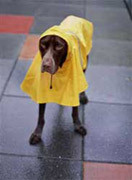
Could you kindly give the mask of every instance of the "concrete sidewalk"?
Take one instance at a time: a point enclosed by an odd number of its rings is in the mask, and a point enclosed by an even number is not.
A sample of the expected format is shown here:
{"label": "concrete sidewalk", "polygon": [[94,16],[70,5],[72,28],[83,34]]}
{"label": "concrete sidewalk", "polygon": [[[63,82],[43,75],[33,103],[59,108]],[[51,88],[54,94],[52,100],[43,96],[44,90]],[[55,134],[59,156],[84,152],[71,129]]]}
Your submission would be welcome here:
{"label": "concrete sidewalk", "polygon": [[[49,1],[21,0],[0,0],[0,97],[0,180],[83,180],[132,180],[132,24],[125,6],[122,0],[99,0],[62,0],[53,0]],[[79,106],[80,118],[87,128],[88,134],[83,138],[74,133],[71,114],[71,108],[67,107],[61,107],[55,104],[48,104],[46,111],[46,123],[42,138],[43,140],[39,145],[35,146],[29,145],[28,140],[37,123],[38,106],[27,97],[20,89],[20,85],[30,64],[37,50],[37,46],[39,35],[49,27],[60,23],[62,19],[71,14],[86,18],[93,22],[94,26],[93,48],[90,54],[90,59],[88,68],[86,75],[89,85],[87,92],[90,102],[85,106]]]}

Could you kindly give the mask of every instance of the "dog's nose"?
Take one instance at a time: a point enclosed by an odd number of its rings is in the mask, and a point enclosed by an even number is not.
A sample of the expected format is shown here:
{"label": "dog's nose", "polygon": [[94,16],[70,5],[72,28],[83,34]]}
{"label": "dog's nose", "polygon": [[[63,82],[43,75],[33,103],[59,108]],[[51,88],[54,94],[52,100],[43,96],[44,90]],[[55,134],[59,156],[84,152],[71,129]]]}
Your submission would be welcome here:
{"label": "dog's nose", "polygon": [[44,69],[45,68],[47,68],[51,67],[50,64],[43,64]]}
{"label": "dog's nose", "polygon": [[43,67],[47,68],[51,67],[52,63],[52,59],[50,58],[49,58],[43,61]]}

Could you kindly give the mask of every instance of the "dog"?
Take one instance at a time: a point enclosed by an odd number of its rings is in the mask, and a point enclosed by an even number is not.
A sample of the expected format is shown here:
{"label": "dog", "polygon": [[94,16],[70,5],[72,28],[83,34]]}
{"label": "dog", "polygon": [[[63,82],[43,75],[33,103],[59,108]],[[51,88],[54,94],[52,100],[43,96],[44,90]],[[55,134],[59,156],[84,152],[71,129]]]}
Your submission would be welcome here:
{"label": "dog", "polygon": [[[41,70],[42,73],[46,71],[47,72],[51,74],[55,74],[59,67],[63,67],[62,66],[65,61],[65,60],[67,53],[67,45],[66,41],[61,38],[57,36],[51,35],[47,36],[46,36],[40,40],[39,47],[41,54],[42,59]],[[39,104],[39,114],[37,126],[34,131],[31,135],[29,142],[31,144],[36,144],[40,142],[43,129],[45,123],[44,116],[46,105],[47,104]],[[72,115],[74,126],[75,131],[83,136],[87,134],[87,131],[79,119],[78,111],[78,107],[73,107],[72,110]],[[85,92],[82,92],[80,95],[80,102],[83,104],[87,104],[88,100],[87,96],[86,96]],[[85,69],[84,72],[85,74]],[[87,58],[88,60],[88,57]]]}
{"label": "dog", "polygon": [[[75,17],[70,15],[66,20],[66,25],[68,26],[68,30],[62,28],[62,25],[65,25],[65,20],[60,27],[56,27],[51,28],[49,33],[42,35],[39,41],[39,52],[36,56],[36,59],[31,66],[27,74],[24,82],[22,85],[22,89],[30,95],[30,91],[32,84],[34,84],[31,97],[34,97],[31,99],[35,99],[39,93],[35,93],[34,89],[38,86],[40,87],[41,95],[44,93],[46,94],[46,90],[43,92],[41,88],[43,88],[42,82],[45,81],[50,81],[50,89],[46,87],[49,94],[50,99],[52,95],[52,89],[54,90],[52,79],[57,73],[61,79],[62,83],[64,77],[69,74],[69,70],[74,72],[69,76],[67,84],[71,83],[70,87],[68,92],[71,94],[72,89],[70,89],[72,87],[74,88],[73,84],[77,85],[77,83],[81,83],[76,87],[77,94],[75,96],[77,100],[75,104],[71,101],[65,103],[66,100],[62,101],[58,101],[58,99],[56,103],[63,105],[67,104],[72,106],[72,115],[74,127],[75,132],[76,132],[83,136],[87,135],[87,130],[82,124],[79,118],[78,109],[79,99],[81,104],[88,104],[88,99],[86,95],[84,90],[85,90],[87,86],[85,82],[85,77],[84,75],[87,68],[88,61],[89,57],[89,53],[91,48],[91,44],[87,43],[87,41],[91,41],[91,36],[84,44],[84,40],[80,46],[81,41],[75,33],[75,25],[77,28],[80,26],[80,22],[82,22],[81,28],[85,26],[84,30],[88,29],[87,31],[89,32],[88,28],[92,28],[92,24],[81,18]],[[46,103],[51,101],[46,100],[41,102],[41,98],[35,102],[39,102],[39,112],[37,125],[35,129],[31,135],[28,142],[32,145],[38,144],[41,140],[42,132],[44,127],[45,121],[44,115],[45,113]],[[87,53],[82,53],[86,57],[83,56],[86,62],[85,68],[81,67],[82,62],[80,62],[80,58],[82,60],[81,54],[81,50],[85,52],[85,45],[87,49]],[[41,81],[37,80],[33,81],[32,74],[33,74],[32,70],[38,72],[38,75],[36,76],[37,72],[34,76],[36,78],[40,78]],[[54,92],[61,90],[61,83]],[[73,27],[74,32],[69,31],[69,25]],[[64,95],[66,92],[66,86],[61,92]],[[35,61],[39,63],[38,68],[35,64]],[[80,74],[75,76],[74,73],[77,73],[78,71]],[[60,30],[64,36],[59,35]],[[84,85],[82,89],[82,81],[84,81]],[[75,90],[71,96],[71,97],[75,95]],[[67,73],[62,76],[60,75],[64,73],[63,72]],[[68,43],[72,41],[72,45],[68,45],[71,43]],[[76,66],[79,70],[76,72]],[[36,85],[35,82],[41,82]],[[68,32],[67,39],[65,36]],[[80,78],[80,82],[78,82],[78,78]],[[86,37],[81,36],[82,39]],[[69,53],[71,47],[72,51]],[[72,60],[72,56],[76,56],[73,58]],[[51,74],[51,80],[49,77]],[[68,97],[64,98],[68,100]],[[41,66],[39,71],[39,66]],[[66,83],[63,83],[63,87],[64,85]],[[80,94],[78,98],[78,93]],[[87,35],[90,33],[86,33]],[[72,63],[72,65],[68,64]],[[79,89],[79,85],[81,88]],[[72,77],[72,82],[71,80]]]}

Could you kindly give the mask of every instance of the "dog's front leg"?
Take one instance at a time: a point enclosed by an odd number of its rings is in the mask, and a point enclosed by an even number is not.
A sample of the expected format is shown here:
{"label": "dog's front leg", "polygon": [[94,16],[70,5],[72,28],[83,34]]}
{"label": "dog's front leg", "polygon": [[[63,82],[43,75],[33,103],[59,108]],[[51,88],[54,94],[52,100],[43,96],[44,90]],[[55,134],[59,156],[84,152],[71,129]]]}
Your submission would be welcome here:
{"label": "dog's front leg", "polygon": [[41,141],[41,137],[43,129],[45,123],[44,119],[44,115],[46,106],[46,104],[39,104],[39,115],[37,125],[34,131],[31,135],[29,141],[29,143],[33,145],[39,143]]}
{"label": "dog's front leg", "polygon": [[82,124],[80,120],[79,119],[78,110],[78,106],[74,107],[72,107],[72,115],[74,126],[74,130],[78,133],[84,136],[85,135],[87,134],[87,130],[85,128]]}

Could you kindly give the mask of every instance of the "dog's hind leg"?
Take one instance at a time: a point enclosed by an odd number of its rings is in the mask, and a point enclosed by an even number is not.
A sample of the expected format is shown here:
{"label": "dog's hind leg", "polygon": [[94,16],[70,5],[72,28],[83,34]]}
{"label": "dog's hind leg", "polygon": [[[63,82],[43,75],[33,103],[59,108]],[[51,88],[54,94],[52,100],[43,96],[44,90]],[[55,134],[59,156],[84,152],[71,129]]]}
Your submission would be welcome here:
{"label": "dog's hind leg", "polygon": [[80,98],[79,96],[80,100],[80,103],[84,105],[88,103],[89,101],[87,96],[85,92],[85,91],[81,93],[80,94]]}
{"label": "dog's hind leg", "polygon": [[44,119],[44,115],[46,106],[46,104],[39,104],[39,115],[37,125],[34,131],[31,135],[29,141],[30,144],[34,145],[40,142],[41,141],[41,137],[43,129],[45,123]]}
{"label": "dog's hind leg", "polygon": [[76,132],[84,136],[85,135],[87,134],[87,130],[85,128],[82,124],[80,120],[79,119],[78,110],[78,106],[74,107],[72,107],[72,116],[74,125],[74,129],[75,131]]}

